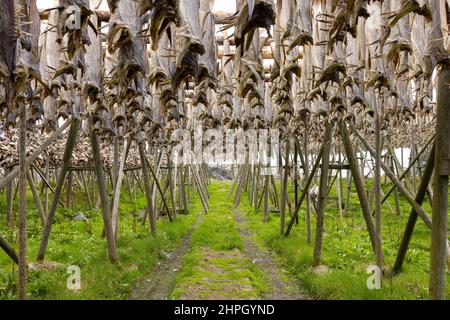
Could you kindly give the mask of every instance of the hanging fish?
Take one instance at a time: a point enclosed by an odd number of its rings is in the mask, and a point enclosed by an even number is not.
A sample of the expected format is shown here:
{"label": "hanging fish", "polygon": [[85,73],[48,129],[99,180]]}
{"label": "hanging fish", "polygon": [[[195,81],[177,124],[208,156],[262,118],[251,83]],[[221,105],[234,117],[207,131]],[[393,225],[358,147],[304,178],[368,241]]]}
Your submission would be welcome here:
{"label": "hanging fish", "polygon": [[18,22],[19,8],[17,8],[14,0],[2,0],[0,3],[0,9],[2,13],[2,17],[0,20],[0,76],[5,84],[5,100],[8,112],[12,111],[12,103],[15,93],[13,73],[16,66],[18,57],[17,52],[17,41],[19,37],[19,26]]}

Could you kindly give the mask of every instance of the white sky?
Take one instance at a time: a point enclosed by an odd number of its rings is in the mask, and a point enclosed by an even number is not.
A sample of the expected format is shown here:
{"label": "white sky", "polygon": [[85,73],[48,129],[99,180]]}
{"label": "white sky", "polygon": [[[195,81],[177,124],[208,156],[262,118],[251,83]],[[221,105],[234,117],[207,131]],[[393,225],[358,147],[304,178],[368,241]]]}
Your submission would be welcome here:
{"label": "white sky", "polygon": [[235,0],[216,0],[215,2],[213,11],[219,11],[232,12],[236,11],[236,4]]}
{"label": "white sky", "polygon": [[[216,0],[214,6],[213,11],[217,11],[234,12],[236,9],[235,0]],[[37,5],[39,9],[51,8],[51,7],[55,6],[58,2],[58,0],[37,0]],[[100,8],[98,9],[103,10],[108,10],[107,4],[107,0],[103,0],[103,2]],[[90,0],[91,6],[96,6],[100,0]]]}

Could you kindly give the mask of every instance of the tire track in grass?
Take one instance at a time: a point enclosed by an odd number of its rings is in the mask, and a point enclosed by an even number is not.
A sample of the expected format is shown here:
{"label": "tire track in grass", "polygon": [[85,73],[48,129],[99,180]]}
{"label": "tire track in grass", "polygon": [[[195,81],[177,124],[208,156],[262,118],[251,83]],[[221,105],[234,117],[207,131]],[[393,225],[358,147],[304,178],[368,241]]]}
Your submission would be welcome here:
{"label": "tire track in grass", "polygon": [[182,243],[174,252],[165,254],[165,259],[161,260],[155,268],[145,277],[136,284],[131,296],[131,300],[167,300],[174,288],[177,274],[181,268],[182,260],[186,254],[190,247],[190,243],[192,235],[195,230],[200,223],[203,217],[203,214],[199,213],[194,224],[185,235]]}
{"label": "tire track in grass", "polygon": [[274,300],[307,300],[309,299],[305,294],[301,292],[296,280],[281,268],[274,258],[271,252],[261,248],[257,245],[254,239],[255,234],[247,228],[247,218],[243,212],[239,210],[235,210],[235,220],[238,225],[238,230],[244,240],[244,251],[252,260],[265,274],[269,282],[269,290],[261,295],[261,299]]}
{"label": "tire track in grass", "polygon": [[254,271],[249,268],[250,262],[243,254],[240,250],[236,249],[225,251],[216,251],[206,247],[197,249],[189,256],[195,260],[194,264],[187,268],[193,270],[188,272],[189,275],[181,278],[177,286],[171,296],[172,299],[185,300],[253,300],[258,298],[258,292],[253,285]]}

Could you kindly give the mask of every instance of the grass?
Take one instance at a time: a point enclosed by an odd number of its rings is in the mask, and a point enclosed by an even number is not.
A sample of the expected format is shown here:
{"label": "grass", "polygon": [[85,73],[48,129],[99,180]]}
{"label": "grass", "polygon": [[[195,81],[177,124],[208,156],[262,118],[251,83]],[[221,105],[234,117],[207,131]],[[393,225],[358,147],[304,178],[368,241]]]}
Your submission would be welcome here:
{"label": "grass", "polygon": [[[262,223],[262,213],[252,208],[246,195],[240,207],[243,211],[247,212],[250,227],[256,234],[257,240],[260,245],[271,248],[277,253],[285,268],[292,272],[313,297],[320,299],[428,299],[429,255],[430,232],[421,220],[417,223],[403,267],[403,271],[400,275],[393,277],[384,277],[381,290],[369,290],[367,284],[368,278],[367,267],[374,262],[374,258],[356,194],[353,188],[351,195],[349,209],[347,217],[340,217],[336,207],[330,200],[325,213],[325,230],[323,244],[322,264],[327,266],[329,272],[321,273],[313,272],[311,268],[314,245],[314,231],[315,219],[312,213],[312,224],[313,238],[311,244],[307,244],[305,222],[305,209],[301,208],[299,225],[294,227],[289,237],[281,237],[279,233],[279,216],[271,214],[268,223]],[[383,227],[382,232],[385,267],[392,268],[405,224],[411,209],[406,200],[400,196],[401,216],[392,215],[387,207],[383,206]],[[424,209],[431,214],[431,209],[429,203],[424,203]],[[334,188],[329,196],[337,195]],[[293,189],[291,185],[290,195],[293,200]],[[450,282],[447,277],[447,288],[450,289]],[[389,185],[385,185],[383,189],[388,190]],[[370,180],[366,186],[370,189]],[[394,203],[390,198],[392,207]]]}
{"label": "grass", "polygon": [[[29,299],[125,299],[129,297],[134,284],[137,280],[150,271],[155,266],[162,251],[170,251],[181,243],[183,237],[193,224],[195,219],[195,214],[180,216],[174,221],[170,222],[166,219],[158,221],[157,236],[153,237],[149,233],[148,220],[145,226],[133,220],[131,213],[145,208],[145,199],[144,195],[138,195],[136,203],[131,200],[128,193],[124,191],[121,198],[120,211],[119,240],[117,244],[118,264],[111,264],[107,256],[106,241],[101,236],[103,225],[101,214],[98,210],[89,210],[82,205],[85,201],[83,192],[76,192],[74,202],[79,207],[69,210],[60,208],[57,212],[46,254],[46,261],[58,262],[58,267],[52,270],[29,270],[27,286]],[[15,299],[17,294],[17,269],[3,251],[0,250],[0,299]],[[29,262],[34,262],[41,237],[42,231],[33,202],[31,195],[28,195],[28,204],[27,211],[28,229],[27,254]],[[69,265],[79,266],[81,271],[81,290],[75,291],[67,289],[67,279],[70,274],[66,271]],[[6,226],[4,214],[1,214],[0,231],[11,243],[15,243],[16,233]],[[82,212],[90,222],[73,221],[78,212]],[[0,212],[4,212],[5,202],[1,201]],[[195,209],[196,203],[194,202],[190,211],[196,213]],[[16,213],[17,203],[14,203]]]}
{"label": "grass", "polygon": [[[190,208],[191,215],[180,215],[171,223],[165,219],[158,221],[158,233],[156,237],[149,236],[148,224],[134,223],[131,213],[145,209],[145,197],[138,194],[136,202],[132,201],[128,192],[123,192],[120,204],[119,239],[117,249],[120,263],[111,265],[106,253],[106,242],[101,237],[103,224],[100,211],[88,210],[84,193],[78,190],[73,201],[77,206],[69,210],[58,207],[45,260],[60,263],[54,270],[28,271],[28,294],[30,299],[125,299],[129,297],[134,284],[155,266],[162,252],[169,252],[181,244],[183,237],[192,226],[201,207],[198,195],[193,199]],[[348,215],[341,217],[333,200],[326,206],[322,264],[328,268],[328,272],[318,273],[311,269],[314,238],[309,245],[306,239],[305,216],[304,207],[300,212],[299,225],[295,225],[289,237],[280,237],[279,232],[279,215],[271,213],[267,223],[262,223],[262,212],[251,207],[245,192],[239,209],[248,216],[248,227],[252,230],[259,245],[274,250],[283,267],[295,276],[312,297],[319,299],[428,299],[428,291],[430,232],[421,220],[417,223],[403,267],[403,273],[394,277],[384,276],[381,290],[370,290],[367,286],[368,275],[366,267],[375,262],[356,193],[353,187],[350,197]],[[215,296],[219,292],[221,298],[256,299],[269,290],[266,275],[242,253],[243,241],[237,229],[232,201],[225,199],[231,184],[227,182],[213,182],[209,189],[211,196],[209,213],[204,215],[192,235],[190,249],[182,261],[182,268],[176,277],[176,286],[170,298],[191,297],[202,299]],[[384,258],[386,270],[392,267],[405,225],[411,209],[406,200],[400,195],[401,216],[392,214],[387,206],[383,206],[383,227],[382,231]],[[17,268],[4,252],[0,250],[0,299],[15,299],[17,292]],[[42,233],[42,228],[30,194],[28,194],[27,220],[28,250],[28,262],[34,262]],[[0,232],[12,244],[16,244],[17,232],[6,226],[5,218],[6,202],[1,194],[0,209]],[[66,268],[72,264],[81,268],[81,291],[67,290],[66,282],[69,275]],[[73,221],[79,211],[88,218],[88,222]],[[293,185],[289,185],[290,199],[294,198]],[[426,212],[431,213],[430,203],[424,202]],[[330,196],[336,197],[336,188],[333,186]],[[369,191],[372,183],[368,179],[366,187]],[[389,202],[394,209],[394,202],[392,196]],[[312,214],[313,237],[315,220]],[[389,184],[382,186],[386,192],[389,188]],[[13,210],[17,213],[17,201]],[[446,287],[450,289],[450,279]]]}

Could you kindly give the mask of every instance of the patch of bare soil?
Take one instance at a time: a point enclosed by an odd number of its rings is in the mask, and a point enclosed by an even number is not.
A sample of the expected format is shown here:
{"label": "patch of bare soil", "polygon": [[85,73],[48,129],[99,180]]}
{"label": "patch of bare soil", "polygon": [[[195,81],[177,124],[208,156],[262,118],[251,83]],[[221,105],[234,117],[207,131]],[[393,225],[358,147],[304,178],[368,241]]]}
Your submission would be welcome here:
{"label": "patch of bare soil", "polygon": [[47,261],[38,261],[40,262],[35,262],[28,264],[28,270],[31,271],[52,271],[56,269],[64,268],[65,266],[66,265],[57,262]]}
{"label": "patch of bare soil", "polygon": [[271,252],[261,248],[257,245],[253,239],[254,235],[247,227],[247,217],[240,211],[235,209],[235,221],[237,222],[239,231],[244,240],[244,251],[252,261],[267,275],[269,282],[270,280],[268,292],[264,293],[261,298],[269,300],[307,300],[309,299],[306,294],[302,293],[300,290],[298,281],[292,278],[277,262]]}
{"label": "patch of bare soil", "polygon": [[161,260],[159,261],[157,266],[145,277],[137,283],[131,295],[131,300],[166,300],[175,287],[175,282],[176,276],[181,267],[182,259],[190,247],[190,240],[193,232],[201,219],[202,215],[198,214],[197,219],[194,225],[186,234],[183,239],[182,245],[177,248],[174,252],[168,253],[160,253]]}
{"label": "patch of bare soil", "polygon": [[311,272],[317,274],[323,274],[328,272],[329,271],[327,266],[321,265],[319,266],[317,266],[311,269]]}

